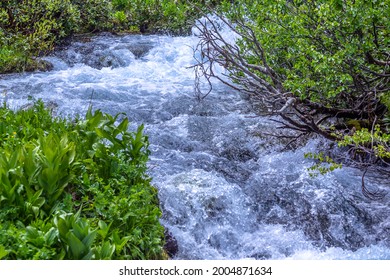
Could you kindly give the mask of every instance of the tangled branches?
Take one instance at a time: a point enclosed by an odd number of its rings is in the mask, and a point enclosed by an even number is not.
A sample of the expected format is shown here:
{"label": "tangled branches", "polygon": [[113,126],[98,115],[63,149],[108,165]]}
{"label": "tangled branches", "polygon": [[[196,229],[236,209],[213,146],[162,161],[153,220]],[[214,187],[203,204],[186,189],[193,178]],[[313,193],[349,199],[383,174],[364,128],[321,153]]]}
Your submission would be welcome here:
{"label": "tangled branches", "polygon": [[[230,11],[229,17],[220,14],[206,15],[197,23],[196,28],[200,41],[196,48],[197,62],[194,66],[196,75],[196,94],[201,100],[210,93],[212,86],[211,80],[215,79],[232,88],[249,95],[252,101],[260,104],[262,109],[259,114],[272,116],[281,128],[296,131],[298,136],[293,141],[297,141],[303,136],[317,134],[330,140],[344,143],[350,148],[349,159],[356,166],[366,170],[368,166],[376,165],[388,177],[390,173],[390,152],[387,125],[384,118],[388,111],[387,107],[381,100],[385,97],[390,98],[390,50],[378,46],[384,42],[383,36],[388,32],[385,27],[374,24],[368,32],[373,32],[376,47],[363,53],[359,52],[362,47],[359,40],[365,36],[361,34],[363,29],[356,32],[356,42],[354,35],[342,42],[340,35],[347,32],[341,24],[338,29],[327,28],[318,31],[318,23],[324,19],[310,15],[310,9],[305,6],[304,10],[294,1],[287,1],[286,8],[293,14],[289,19],[273,17],[268,13],[253,17],[248,3],[244,10],[249,14],[243,16],[242,10]],[[359,130],[371,133],[371,140],[363,139],[347,142],[346,136],[354,136]],[[299,28],[290,27],[286,25],[298,14],[306,19]],[[362,178],[363,194],[374,199],[382,195],[367,190],[364,183],[365,172]],[[210,86],[208,92],[203,92],[200,86],[200,79],[205,79]],[[378,127],[383,136],[375,138],[373,133]],[[350,49],[356,50],[356,57],[346,52]],[[255,15],[262,12],[257,9]],[[304,32],[302,28],[309,29]]]}

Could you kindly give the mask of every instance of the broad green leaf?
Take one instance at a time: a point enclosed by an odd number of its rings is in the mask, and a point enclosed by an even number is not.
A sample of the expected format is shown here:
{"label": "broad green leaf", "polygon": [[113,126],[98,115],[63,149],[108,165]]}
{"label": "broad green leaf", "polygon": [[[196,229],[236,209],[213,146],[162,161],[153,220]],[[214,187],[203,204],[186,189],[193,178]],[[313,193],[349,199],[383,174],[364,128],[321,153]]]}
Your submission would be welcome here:
{"label": "broad green leaf", "polygon": [[79,260],[83,258],[88,252],[87,251],[88,248],[84,245],[82,241],[81,241],[71,232],[70,231],[67,235],[68,247],[69,245],[71,256],[70,254],[71,259]]}
{"label": "broad green leaf", "polygon": [[38,238],[41,235],[37,232],[39,231],[35,228],[30,226],[27,226],[26,229],[26,237],[31,240]]}
{"label": "broad green leaf", "polygon": [[115,245],[113,245],[108,241],[105,241],[100,249],[99,253],[100,259],[104,260],[108,260],[111,259],[113,254],[114,254],[115,250]]}
{"label": "broad green leaf", "polygon": [[82,241],[82,242],[85,246],[89,248],[90,247],[91,247],[96,237],[97,233],[96,231],[93,231],[91,232],[86,236],[84,238]]}
{"label": "broad green leaf", "polygon": [[128,118],[126,118],[118,125],[118,129],[122,132],[126,132],[128,127],[129,122]]}
{"label": "broad green leaf", "polygon": [[109,224],[111,225],[107,225],[103,220],[99,220],[98,225],[100,229],[97,232],[102,238],[104,240],[108,234],[109,231],[112,223]]}
{"label": "broad green leaf", "polygon": [[52,245],[56,240],[58,236],[58,232],[53,226],[44,236],[45,241],[48,246],[52,246]]}
{"label": "broad green leaf", "polygon": [[8,255],[9,252],[7,251],[3,245],[0,245],[0,260],[1,260]]}

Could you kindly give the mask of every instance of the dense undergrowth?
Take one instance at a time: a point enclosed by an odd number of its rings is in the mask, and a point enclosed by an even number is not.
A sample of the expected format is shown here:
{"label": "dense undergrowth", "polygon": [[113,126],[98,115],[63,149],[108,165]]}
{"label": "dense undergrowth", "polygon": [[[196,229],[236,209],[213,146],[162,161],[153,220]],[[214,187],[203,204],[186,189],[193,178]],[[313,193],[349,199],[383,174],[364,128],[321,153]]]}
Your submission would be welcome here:
{"label": "dense undergrowth", "polygon": [[188,32],[198,16],[200,11],[206,7],[215,5],[221,1],[205,0],[190,1],[182,0],[30,0],[4,0],[0,4],[0,73],[27,71],[39,69],[44,70],[49,66],[44,63],[34,59],[52,50],[56,44],[60,44],[62,40],[76,33],[86,33],[103,31],[118,32],[169,32],[173,34],[183,34]]}
{"label": "dense undergrowth", "polygon": [[89,110],[84,118],[77,118],[71,121],[53,117],[42,102],[37,102],[31,109],[14,112],[4,105],[0,111],[0,259],[163,259],[164,230],[159,222],[160,212],[156,190],[150,183],[150,179],[146,174],[146,164],[149,154],[147,137],[143,135],[142,126],[135,132],[128,132],[128,119],[118,115],[114,117],[101,112]]}

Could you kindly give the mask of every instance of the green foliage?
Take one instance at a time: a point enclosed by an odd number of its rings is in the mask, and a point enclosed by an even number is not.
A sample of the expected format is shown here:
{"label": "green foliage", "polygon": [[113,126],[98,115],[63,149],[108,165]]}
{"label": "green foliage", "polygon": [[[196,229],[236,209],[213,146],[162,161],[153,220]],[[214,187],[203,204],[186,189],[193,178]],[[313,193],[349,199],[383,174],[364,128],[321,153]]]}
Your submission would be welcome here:
{"label": "green foliage", "polygon": [[85,32],[95,32],[99,31],[108,30],[113,27],[113,18],[112,16],[113,12],[113,8],[110,0],[71,0],[72,4],[73,4],[80,15],[80,20],[76,31],[84,33]]}
{"label": "green foliage", "polygon": [[[357,95],[362,93],[358,89],[365,89],[365,81],[360,79],[363,75],[367,81],[377,77],[374,73],[381,73],[383,67],[367,60],[368,55],[380,60],[388,60],[390,41],[390,22],[388,18],[390,11],[390,3],[386,1],[368,1],[364,0],[350,1],[341,1],[337,0],[329,1],[303,1],[299,0],[289,1],[274,0],[270,1],[249,1],[243,0],[233,4],[229,0],[224,3],[225,10],[233,19],[247,17],[246,24],[253,30],[259,43],[264,50],[265,60],[273,70],[277,72],[282,80],[286,91],[291,92],[303,99],[308,99],[329,106],[337,105],[346,108],[347,104],[345,98],[339,98],[343,94]],[[239,43],[243,51],[247,50],[245,59],[253,64],[265,65],[261,56],[250,51],[251,47],[255,42],[244,39]],[[261,73],[257,74],[268,79]]]}
{"label": "green foliage", "polygon": [[81,259],[90,259],[93,257],[93,253],[92,246],[97,235],[97,231],[91,229],[89,222],[87,219],[80,218],[78,214],[71,214],[65,213],[65,214],[56,216],[54,219],[54,223],[58,229],[59,236],[62,242],[67,245],[65,250],[67,258],[70,259],[80,260]]}
{"label": "green foliage", "polygon": [[381,130],[379,124],[371,131],[365,128],[358,130],[352,135],[345,135],[341,141],[339,142],[339,146],[343,147],[348,146],[355,146],[358,152],[365,152],[366,148],[373,152],[376,157],[389,160],[390,158],[390,134],[386,133]]}
{"label": "green foliage", "polygon": [[5,250],[4,246],[0,245],[0,260],[3,259],[6,255],[7,257],[8,252]]}
{"label": "green foliage", "polygon": [[305,158],[313,159],[317,162],[307,169],[309,170],[309,174],[311,177],[315,177],[319,175],[324,175],[335,170],[335,169],[339,169],[342,168],[342,164],[336,163],[331,157],[327,156],[325,156],[323,152],[318,153],[314,153],[308,152],[310,153],[305,153]]}
{"label": "green foliage", "polygon": [[117,11],[113,14],[114,20],[114,21],[118,26],[122,26],[126,24],[127,20],[127,17],[124,11],[120,10],[122,11]]}
{"label": "green foliage", "polygon": [[23,1],[9,0],[3,1],[0,5],[0,37],[5,44],[0,46],[0,72],[6,72],[30,70],[44,68],[38,63],[31,58],[46,53],[52,49],[55,41],[67,36],[76,29],[79,18],[79,13],[72,4],[70,0],[41,0]]}
{"label": "green foliage", "polygon": [[105,114],[98,110],[94,112],[90,109],[85,118],[72,121],[52,117],[41,101],[37,102],[31,109],[14,112],[5,106],[0,109],[0,242],[0,258],[9,259],[152,259],[163,257],[163,229],[159,222],[161,212],[158,206],[157,191],[150,184],[150,179],[146,174],[146,165],[149,154],[147,137],[143,134],[141,125],[136,132],[128,132],[128,119],[121,115],[113,116]]}
{"label": "green foliage", "polygon": [[64,254],[63,250],[59,249],[60,244],[58,241],[58,231],[54,228],[52,223],[39,220],[26,227],[20,222],[12,223],[8,221],[0,223],[0,241],[6,252],[4,259],[64,259]]}
{"label": "green foliage", "polygon": [[175,0],[112,0],[113,8],[117,11],[114,15],[117,20],[124,26],[137,26],[141,32],[146,32],[167,31],[177,33],[188,33],[191,27],[199,16],[201,11],[205,11],[209,8],[215,7],[220,1],[213,1],[203,0],[197,1]]}

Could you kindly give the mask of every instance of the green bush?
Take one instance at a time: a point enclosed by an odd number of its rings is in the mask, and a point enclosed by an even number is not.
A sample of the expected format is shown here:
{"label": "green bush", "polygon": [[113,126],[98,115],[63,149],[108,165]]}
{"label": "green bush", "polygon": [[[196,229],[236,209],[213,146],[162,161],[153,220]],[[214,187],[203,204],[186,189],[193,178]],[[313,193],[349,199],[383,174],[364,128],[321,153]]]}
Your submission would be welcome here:
{"label": "green bush", "polygon": [[[342,1],[338,0],[326,1],[281,1],[277,0],[263,1],[253,1],[241,0],[234,4],[224,0],[225,11],[233,20],[238,19],[245,22],[245,27],[237,27],[238,30],[249,29],[253,32],[253,38],[242,38],[240,44],[244,58],[248,63],[270,67],[276,72],[284,90],[292,93],[299,98],[321,103],[326,106],[349,107],[348,100],[372,90],[377,90],[379,95],[388,95],[388,89],[380,83],[377,84],[370,79],[381,80],[380,74],[388,68],[389,41],[390,23],[387,16],[390,12],[390,5],[388,1]],[[264,53],[261,55],[252,51],[255,43],[260,45]],[[259,76],[269,79],[269,77],[256,71]]]}
{"label": "green bush", "polygon": [[110,0],[71,0],[72,3],[76,8],[79,12],[80,16],[80,20],[77,31],[82,33],[89,32],[96,32],[100,31],[109,30],[113,28],[113,10],[112,5]]}
{"label": "green bush", "polygon": [[70,0],[44,0],[22,1],[8,0],[10,1],[3,1],[0,5],[0,38],[3,43],[0,47],[0,72],[9,72],[31,70],[43,68],[45,65],[34,60],[33,58],[51,51],[56,41],[67,36],[72,32],[76,30],[79,20],[79,14],[77,9],[72,4]]}
{"label": "green bush", "polygon": [[143,135],[141,125],[136,132],[128,132],[128,118],[119,119],[120,115],[113,117],[98,111],[89,110],[85,118],[72,121],[52,117],[41,101],[37,102],[31,109],[14,112],[5,106],[0,109],[0,210],[0,258],[7,259],[155,259],[164,257],[162,246],[164,242],[163,227],[158,223],[161,212],[158,206],[157,191],[150,183],[150,179],[146,174],[146,165],[149,153],[147,137]]}
{"label": "green bush", "polygon": [[190,5],[185,1],[163,0],[113,0],[112,2],[115,10],[122,11],[126,16],[128,26],[137,26],[140,32],[145,32],[168,31],[182,33],[189,30],[189,29],[196,19],[188,16],[195,11],[191,5],[198,5],[200,1],[195,1]]}

